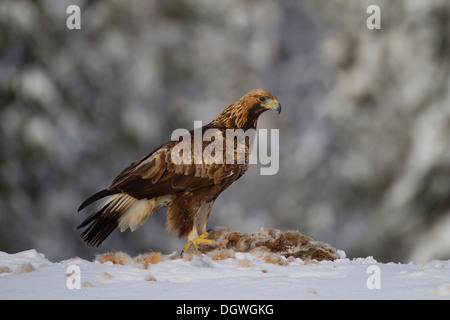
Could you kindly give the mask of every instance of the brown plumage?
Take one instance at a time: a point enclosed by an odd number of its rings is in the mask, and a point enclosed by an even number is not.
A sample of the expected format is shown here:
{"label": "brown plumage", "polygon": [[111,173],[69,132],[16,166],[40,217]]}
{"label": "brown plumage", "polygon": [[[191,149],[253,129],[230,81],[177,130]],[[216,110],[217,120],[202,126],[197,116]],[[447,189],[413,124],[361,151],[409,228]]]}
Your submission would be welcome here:
{"label": "brown plumage", "polygon": [[[206,225],[214,202],[221,193],[244,174],[248,167],[249,153],[249,139],[240,140],[233,138],[233,149],[227,148],[226,137],[227,129],[241,129],[245,131],[256,128],[258,118],[264,111],[272,109],[280,113],[281,106],[273,94],[263,89],[257,89],[248,93],[225,109],[216,119],[200,129],[202,133],[212,132],[215,138],[208,141],[201,140],[201,152],[211,156],[199,158],[194,139],[186,140],[185,146],[191,150],[179,148],[185,137],[193,137],[194,130],[177,141],[170,141],[133,163],[114,179],[110,187],[95,194],[82,203],[77,211],[102,198],[107,197],[103,204],[75,229],[86,228],[82,234],[83,241],[89,246],[99,246],[117,226],[123,231],[129,228],[133,231],[143,224],[152,213],[168,205],[167,230],[178,232],[178,237],[187,237],[189,242],[206,232]],[[223,153],[219,154],[220,148],[211,152],[211,146],[215,139],[222,141]],[[227,161],[227,153],[235,156],[233,162]],[[181,157],[190,156],[188,161],[180,162]],[[244,151],[244,159],[239,158],[239,151]]]}

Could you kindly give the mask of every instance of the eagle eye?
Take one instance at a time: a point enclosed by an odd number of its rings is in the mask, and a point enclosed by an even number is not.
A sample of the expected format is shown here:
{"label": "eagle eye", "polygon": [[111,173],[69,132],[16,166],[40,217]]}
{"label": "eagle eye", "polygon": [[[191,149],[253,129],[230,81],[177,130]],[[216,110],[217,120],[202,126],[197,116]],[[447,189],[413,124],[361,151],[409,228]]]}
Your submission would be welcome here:
{"label": "eagle eye", "polygon": [[258,99],[260,102],[265,102],[267,98],[264,96],[259,96]]}

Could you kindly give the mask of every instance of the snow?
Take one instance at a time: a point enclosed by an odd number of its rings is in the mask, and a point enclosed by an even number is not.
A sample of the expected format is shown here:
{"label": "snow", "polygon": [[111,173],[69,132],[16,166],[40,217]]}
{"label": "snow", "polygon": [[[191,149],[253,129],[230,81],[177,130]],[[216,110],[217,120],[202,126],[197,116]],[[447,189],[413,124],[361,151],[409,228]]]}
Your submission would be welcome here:
{"label": "snow", "polygon": [[122,265],[108,261],[103,263],[76,258],[55,262],[48,261],[43,254],[33,249],[13,254],[0,252],[0,299],[158,299],[177,300],[186,299],[217,300],[242,299],[246,300],[309,299],[450,299],[450,260],[442,261],[436,260],[420,264],[379,263],[372,258],[347,259],[343,251],[338,251],[340,258],[334,261],[305,262],[298,258],[292,259],[281,258],[282,263],[249,253],[236,252],[233,258],[215,260],[209,255],[192,255],[182,258],[166,258],[146,264],[140,263],[132,259]]}

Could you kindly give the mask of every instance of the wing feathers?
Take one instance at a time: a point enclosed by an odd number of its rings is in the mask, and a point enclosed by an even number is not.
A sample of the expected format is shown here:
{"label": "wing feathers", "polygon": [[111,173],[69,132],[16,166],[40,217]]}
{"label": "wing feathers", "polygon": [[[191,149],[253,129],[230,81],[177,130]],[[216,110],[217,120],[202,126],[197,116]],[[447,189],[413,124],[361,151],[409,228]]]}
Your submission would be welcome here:
{"label": "wing feathers", "polygon": [[[168,224],[170,230],[177,230],[180,236],[184,236],[191,231],[195,215],[199,207],[206,201],[212,201],[234,181],[240,177],[247,169],[247,164],[221,164],[204,162],[200,164],[188,163],[175,164],[171,158],[171,152],[178,141],[170,141],[146,156],[133,163],[117,176],[110,187],[95,194],[89,198],[80,206],[79,211],[88,205],[104,197],[109,196],[98,209],[76,228],[88,227],[82,234],[83,241],[90,246],[99,246],[117,226],[122,231],[129,228],[133,231],[143,224],[151,213],[161,208],[169,205]],[[221,132],[225,136],[225,128],[218,128]],[[203,147],[204,149],[209,142],[205,141]]]}
{"label": "wing feathers", "polygon": [[153,184],[160,180],[161,176],[166,172],[167,164],[165,163],[158,168],[158,170],[154,176],[153,174],[152,181]]}

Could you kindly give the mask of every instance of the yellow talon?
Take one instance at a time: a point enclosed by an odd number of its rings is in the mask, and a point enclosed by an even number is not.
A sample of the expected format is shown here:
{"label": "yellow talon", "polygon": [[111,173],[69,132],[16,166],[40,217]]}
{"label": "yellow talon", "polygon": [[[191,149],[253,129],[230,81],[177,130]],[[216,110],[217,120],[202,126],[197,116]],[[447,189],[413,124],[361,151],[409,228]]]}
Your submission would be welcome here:
{"label": "yellow talon", "polygon": [[208,243],[215,242],[215,240],[213,239],[204,239],[209,235],[208,232],[204,232],[204,233],[196,238],[192,239],[193,240],[188,241],[182,252],[186,252],[186,251],[192,244],[198,251],[199,247],[199,244],[202,243]]}

